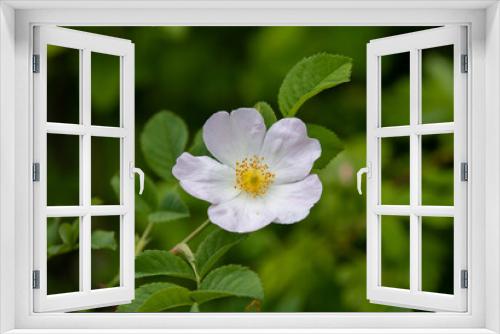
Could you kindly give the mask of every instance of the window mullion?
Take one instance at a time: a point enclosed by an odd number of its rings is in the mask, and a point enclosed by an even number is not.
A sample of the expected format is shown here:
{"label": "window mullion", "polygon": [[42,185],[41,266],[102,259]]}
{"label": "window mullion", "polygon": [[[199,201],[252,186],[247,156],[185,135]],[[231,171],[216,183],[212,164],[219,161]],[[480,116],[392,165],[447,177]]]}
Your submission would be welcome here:
{"label": "window mullion", "polygon": [[[81,291],[91,291],[91,218],[90,214],[91,196],[91,137],[90,132],[86,131],[81,138],[82,144],[80,148],[80,154],[81,176],[80,180],[81,198],[80,200],[85,212],[81,218],[80,225],[80,287]],[[83,49],[81,52],[80,82],[81,86],[80,93],[80,107],[81,123],[85,129],[89,129],[91,122],[91,52],[87,49]]]}
{"label": "window mullion", "polygon": [[421,291],[421,219],[413,209],[421,204],[421,153],[420,136],[416,133],[415,129],[420,122],[420,117],[421,113],[420,106],[420,93],[421,89],[420,76],[420,52],[418,49],[410,50],[410,127],[412,130],[410,136],[410,206],[412,210],[410,217],[410,291]]}

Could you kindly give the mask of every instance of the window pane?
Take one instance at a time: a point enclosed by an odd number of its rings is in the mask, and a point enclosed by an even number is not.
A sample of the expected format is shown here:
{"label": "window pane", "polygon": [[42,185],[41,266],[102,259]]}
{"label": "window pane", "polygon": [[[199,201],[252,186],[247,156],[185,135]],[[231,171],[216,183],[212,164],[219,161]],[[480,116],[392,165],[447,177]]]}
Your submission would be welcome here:
{"label": "window pane", "polygon": [[120,216],[100,216],[91,218],[91,243],[92,247],[91,264],[91,279],[92,289],[100,289],[120,285],[119,275],[120,265]]}
{"label": "window pane", "polygon": [[52,122],[73,123],[77,124],[80,120],[79,113],[79,75],[80,63],[79,56],[80,50],[60,47],[59,46],[47,45],[47,121]]}
{"label": "window pane", "polygon": [[47,218],[47,294],[54,294],[79,291],[79,217],[67,217],[63,218]]}
{"label": "window pane", "polygon": [[390,138],[385,138],[381,139],[381,192],[382,204],[399,205],[408,205],[410,193],[410,163],[409,154],[410,142],[409,137],[394,137]]}
{"label": "window pane", "polygon": [[426,123],[449,122],[453,121],[454,91],[453,52],[453,45],[446,46],[422,50],[422,122]]}
{"label": "window pane", "polygon": [[454,203],[454,155],[453,134],[441,134],[437,135],[428,135],[422,136],[422,205],[441,205],[452,206]]}
{"label": "window pane", "polygon": [[409,289],[410,265],[410,257],[409,216],[384,216],[380,217],[381,223],[381,249],[382,247],[381,255],[382,263],[381,280],[382,286],[406,289]]}
{"label": "window pane", "polygon": [[51,206],[60,205],[79,205],[79,136],[70,135],[48,134],[47,137],[47,205]]}
{"label": "window pane", "polygon": [[410,62],[409,52],[384,56],[380,57],[381,65],[381,122],[383,127],[389,126],[408,125],[410,117],[410,91],[409,84]]}
{"label": "window pane", "polygon": [[92,115],[91,113],[92,124],[99,125],[120,127],[120,58],[117,56],[103,54],[94,52],[91,56],[91,101]]}
{"label": "window pane", "polygon": [[425,291],[450,294],[453,294],[453,218],[447,217],[422,217],[422,290]]}
{"label": "window pane", "polygon": [[91,164],[92,172],[91,179],[92,177],[91,190],[93,203],[106,205],[115,204],[120,204],[120,154],[120,138],[92,137],[91,142],[91,152],[92,160]]}

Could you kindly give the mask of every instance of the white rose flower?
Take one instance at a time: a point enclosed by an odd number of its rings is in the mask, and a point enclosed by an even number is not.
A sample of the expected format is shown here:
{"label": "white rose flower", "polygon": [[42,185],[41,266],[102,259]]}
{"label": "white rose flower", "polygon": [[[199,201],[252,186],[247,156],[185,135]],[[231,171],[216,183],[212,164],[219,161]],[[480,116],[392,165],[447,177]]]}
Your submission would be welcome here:
{"label": "white rose flower", "polygon": [[213,114],[206,122],[203,128],[203,138],[207,148],[217,160],[206,156],[197,157],[185,152],[178,158],[172,172],[179,181],[184,190],[193,196],[211,203],[208,212],[209,220],[227,231],[243,233],[255,231],[264,227],[271,223],[290,224],[303,220],[308,215],[311,208],[320,198],[322,191],[322,185],[317,175],[310,174],[314,161],[321,156],[321,147],[317,139],[308,138],[305,124],[299,118],[284,118],[273,124],[267,132],[262,115],[254,108],[241,108],[228,113],[224,111]]}

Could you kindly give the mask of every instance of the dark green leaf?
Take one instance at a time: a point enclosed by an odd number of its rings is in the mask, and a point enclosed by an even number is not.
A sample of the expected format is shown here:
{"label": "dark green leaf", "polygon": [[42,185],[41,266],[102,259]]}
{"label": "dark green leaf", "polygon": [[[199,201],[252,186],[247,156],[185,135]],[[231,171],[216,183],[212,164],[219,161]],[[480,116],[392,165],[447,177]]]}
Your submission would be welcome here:
{"label": "dark green leaf", "polygon": [[198,303],[194,303],[191,307],[190,312],[200,312],[199,306]]}
{"label": "dark green leaf", "polygon": [[206,146],[203,140],[203,131],[202,129],[198,130],[198,131],[193,139],[193,141],[189,150],[190,153],[195,156],[212,156],[206,147]]}
{"label": "dark green leaf", "polygon": [[127,304],[119,305],[116,312],[121,312],[130,313],[137,312],[139,308],[143,305],[145,301],[155,293],[164,289],[177,287],[176,285],[169,283],[152,283],[143,285],[135,290],[135,294],[134,299],[131,303]]}
{"label": "dark green leaf", "polygon": [[352,63],[352,59],[342,56],[324,53],[320,53],[304,59],[297,63],[287,74],[279,90],[278,101],[281,113],[286,117],[293,117],[297,112],[304,102],[326,89],[334,87],[342,83],[350,81]]}
{"label": "dark green leaf", "polygon": [[196,261],[200,277],[204,277],[217,261],[231,248],[243,240],[248,236],[244,234],[232,233],[219,229],[217,229],[209,234],[200,244],[196,252]]}
{"label": "dark green leaf", "polygon": [[177,158],[184,150],[188,139],[188,130],[184,121],[172,112],[165,111],[161,111],[150,118],[145,126],[141,136],[141,147],[146,161],[151,169],[159,176],[165,180],[169,181],[174,180],[171,171]]}
{"label": "dark green leaf", "polygon": [[276,122],[277,120],[275,113],[270,105],[266,102],[260,101],[262,102],[257,102],[254,107],[256,109],[260,112],[264,120],[265,124],[267,128],[270,128],[272,124]]}
{"label": "dark green leaf", "polygon": [[148,217],[149,222],[154,223],[163,223],[189,217],[189,214],[183,213],[174,212],[166,211],[158,211],[150,214]]}
{"label": "dark green leaf", "polygon": [[159,312],[178,307],[183,306],[189,306],[193,304],[193,302],[190,297],[190,291],[183,287],[177,286],[169,287],[158,291],[154,293],[148,298],[144,302],[137,310],[137,312]]}
{"label": "dark green leaf", "polygon": [[307,124],[308,135],[312,138],[318,139],[321,145],[321,149],[322,151],[321,155],[314,165],[313,169],[321,169],[326,167],[330,161],[334,159],[343,149],[342,143],[334,132],[322,126],[314,124]]}
{"label": "dark green leaf", "polygon": [[195,280],[194,274],[188,263],[179,257],[174,255],[167,251],[157,250],[147,250],[136,257],[135,263],[136,277],[137,278],[161,275]]}
{"label": "dark green leaf", "polygon": [[227,297],[245,297],[262,300],[264,296],[262,284],[257,274],[249,269],[238,265],[227,265],[216,269],[209,273],[203,280],[199,289],[191,293],[191,298],[199,304],[215,299]]}
{"label": "dark green leaf", "polygon": [[92,249],[97,250],[104,249],[113,250],[113,251],[117,249],[117,243],[115,237],[115,231],[96,230],[92,232],[91,239],[91,245]]}
{"label": "dark green leaf", "polygon": [[185,203],[183,202],[178,193],[174,190],[168,190],[163,197],[159,205],[159,210],[149,215],[149,221],[155,223],[161,223],[175,220],[188,217],[190,216],[189,209]]}

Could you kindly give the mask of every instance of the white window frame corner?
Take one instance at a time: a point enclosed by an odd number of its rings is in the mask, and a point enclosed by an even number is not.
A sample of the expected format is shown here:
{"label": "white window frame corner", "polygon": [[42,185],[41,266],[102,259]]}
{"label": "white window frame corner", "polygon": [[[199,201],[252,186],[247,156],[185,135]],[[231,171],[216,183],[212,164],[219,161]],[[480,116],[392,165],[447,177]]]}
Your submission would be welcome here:
{"label": "white window frame corner", "polygon": [[[0,333],[27,334],[54,332],[77,333],[115,333],[125,329],[130,333],[158,332],[173,333],[175,328],[191,329],[190,333],[284,333],[354,333],[500,333],[500,218],[500,114],[500,17],[500,4],[494,0],[416,1],[320,1],[240,1],[231,3],[217,0],[198,1],[192,0],[165,2],[131,0],[127,2],[79,0],[69,3],[47,0],[5,0],[0,3],[0,271]],[[71,25],[423,25],[468,24],[471,32],[469,44],[471,79],[468,120],[469,188],[468,220],[475,224],[468,234],[469,280],[468,312],[464,313],[385,313],[381,314],[329,313],[296,314],[292,313],[264,314],[163,314],[153,315],[131,314],[36,314],[32,312],[31,268],[32,214],[30,208],[32,147],[31,90],[31,47],[32,27],[38,24]]]}

